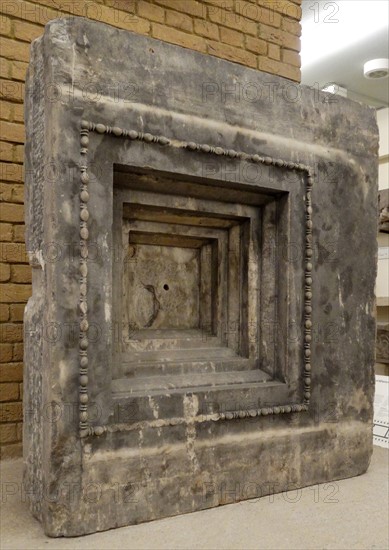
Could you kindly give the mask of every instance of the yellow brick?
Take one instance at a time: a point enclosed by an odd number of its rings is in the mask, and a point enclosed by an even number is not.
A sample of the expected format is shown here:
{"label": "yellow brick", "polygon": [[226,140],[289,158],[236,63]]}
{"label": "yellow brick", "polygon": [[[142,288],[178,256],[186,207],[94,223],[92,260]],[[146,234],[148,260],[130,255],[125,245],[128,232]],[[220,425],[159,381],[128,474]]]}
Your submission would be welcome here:
{"label": "yellow brick", "polygon": [[238,47],[242,47],[243,45],[243,41],[244,35],[241,33],[225,27],[221,27],[220,30],[220,35],[221,41],[227,44]]}
{"label": "yellow brick", "polygon": [[12,237],[13,242],[18,243],[23,243],[25,240],[25,227],[24,223],[19,225],[14,225],[13,228],[13,239]]}
{"label": "yellow brick", "polygon": [[[23,343],[16,343],[14,344],[13,345],[13,349],[12,360],[15,361],[23,361],[23,357],[24,349]],[[13,304],[10,309],[18,307],[23,308],[24,312],[25,304],[21,305],[17,304]]]}
{"label": "yellow brick", "polygon": [[3,194],[10,197],[9,199],[3,199],[9,202],[24,203],[24,185],[10,182],[6,183],[0,183],[0,195],[2,198]]}
{"label": "yellow brick", "polygon": [[31,277],[32,279],[31,271],[31,267],[28,265],[12,265],[11,268],[11,281],[14,283],[31,283]]}
{"label": "yellow brick", "polygon": [[100,20],[121,29],[132,31],[143,35],[150,33],[150,22],[146,19],[130,14],[128,12],[110,8],[103,5],[99,5],[99,13],[95,12],[90,14],[90,19]]}
{"label": "yellow brick", "polygon": [[[23,165],[14,163],[0,162],[0,173],[1,189],[0,196],[1,200],[8,202],[24,202],[20,200],[23,196],[24,187],[23,183],[24,179]],[[19,200],[14,200],[17,196]]]}
{"label": "yellow brick", "polygon": [[0,261],[7,263],[28,263],[28,256],[26,252],[25,245],[24,243],[18,243],[14,242],[10,243],[8,242],[0,243]]}
{"label": "yellow brick", "polygon": [[279,64],[277,61],[268,58],[264,56],[259,56],[258,59],[258,69],[272,74],[278,74]]}
{"label": "yellow brick", "polygon": [[17,440],[20,441],[22,440],[23,434],[23,423],[18,423],[17,426]]}
{"label": "yellow brick", "polygon": [[0,362],[3,363],[7,363],[11,361],[12,361],[12,344],[0,343]]}
{"label": "yellow brick", "polygon": [[199,51],[206,52],[206,45],[204,39],[195,35],[186,34],[180,31],[174,30],[174,31],[170,28],[154,23],[152,27],[152,33],[153,37],[171,43]]}
{"label": "yellow brick", "polygon": [[291,66],[280,62],[279,61],[271,60],[265,57],[258,57],[258,69],[271,74],[275,74],[289,79],[300,83],[301,78],[301,74],[300,70],[296,67]]}
{"label": "yellow brick", "polygon": [[14,35],[18,40],[30,42],[43,34],[44,28],[43,26],[33,24],[22,21],[14,20]]}
{"label": "yellow brick", "polygon": [[[23,203],[24,189],[24,185],[10,182],[5,183],[0,183],[0,200],[4,202],[14,202]],[[13,220],[8,220],[11,221]]]}
{"label": "yellow brick", "polygon": [[24,107],[23,105],[18,103],[14,103],[13,106],[13,121],[15,122],[19,122],[23,123],[24,121]]}
{"label": "yellow brick", "polygon": [[[215,17],[218,12],[222,13],[222,17],[225,17],[224,12],[228,12],[232,15],[236,15],[239,10],[241,0],[238,2],[235,0],[203,0],[208,4],[207,13],[207,18]],[[235,20],[238,21],[238,19]]]}
{"label": "yellow brick", "polygon": [[193,32],[193,21],[191,17],[185,14],[174,11],[168,10],[166,13],[166,25],[188,32]]}
{"label": "yellow brick", "polygon": [[0,218],[5,222],[24,222],[24,206],[20,204],[2,203],[0,206]]}
{"label": "yellow brick", "polygon": [[56,0],[31,0],[28,2],[24,2],[25,8],[24,10],[19,10],[17,17],[26,21],[29,21],[33,23],[44,25],[52,19],[59,18],[63,16],[73,15],[77,15],[81,16],[81,8],[82,10],[81,2],[75,2],[71,0],[56,3]]}
{"label": "yellow brick", "polygon": [[[1,303],[25,303],[31,295],[31,285],[24,284],[20,284],[6,283],[2,287],[0,298]],[[16,342],[22,340],[18,338],[13,340],[4,340],[9,342],[11,341]]]}
{"label": "yellow brick", "polygon": [[23,184],[19,184],[9,182],[5,183],[0,183],[0,200],[6,202],[11,202],[24,203],[24,188]]}
{"label": "yellow brick", "polygon": [[[47,22],[60,16],[60,12],[55,5],[55,1],[51,0],[46,2],[46,6],[39,5],[39,3],[45,3],[41,0],[34,2],[28,2],[24,0],[12,0],[8,1],[0,2],[0,12],[11,16],[20,19],[43,25],[47,23]],[[77,4],[73,2],[63,2],[63,9],[67,6]],[[55,7],[55,9],[50,9],[51,7]]]}
{"label": "yellow brick", "polygon": [[0,263],[0,281],[3,282],[9,281],[11,274],[10,265],[8,264]]}
{"label": "yellow brick", "polygon": [[248,34],[256,36],[258,31],[258,23],[249,19],[247,19],[240,15],[232,12],[215,7],[215,8],[209,10],[209,19],[213,22],[223,26],[226,26],[233,29],[238,29],[245,34]]}
{"label": "yellow brick", "polygon": [[13,145],[9,143],[4,142],[0,142],[0,160],[5,161],[12,161],[13,159]]}
{"label": "yellow brick", "polygon": [[[59,18],[63,13],[66,17],[67,14],[84,17],[91,18],[99,17],[101,13],[101,7],[99,4],[99,0],[83,1],[85,2],[71,0],[58,2],[55,0],[31,0],[31,3],[36,5],[37,10],[37,22],[41,20],[46,21],[49,12],[51,14],[51,18]],[[116,3],[118,6],[119,0]],[[48,8],[54,8],[49,10]]]}
{"label": "yellow brick", "polygon": [[4,241],[9,242],[13,240],[13,227],[11,224],[7,223],[0,223],[0,241]]}
{"label": "yellow brick", "polygon": [[246,1],[236,3],[236,12],[243,17],[250,19],[254,21],[259,22],[279,28],[281,25],[281,15],[274,10],[271,6],[271,2],[269,1],[261,5],[257,5],[254,3],[250,3]]}
{"label": "yellow brick", "polygon": [[122,10],[129,13],[134,14],[135,14],[136,10],[137,2],[140,0],[103,0],[103,3],[107,6],[116,9],[120,8]]}
{"label": "yellow brick", "polygon": [[286,31],[299,37],[301,36],[301,23],[298,21],[285,17],[282,20],[282,29]]}
{"label": "yellow brick", "polygon": [[292,65],[299,68],[301,67],[301,59],[299,53],[291,50],[287,50],[283,49],[282,52],[282,60],[284,63]]}
{"label": "yellow brick", "polygon": [[[23,363],[21,362],[16,363],[4,362],[0,363],[0,382],[10,382],[14,381],[18,382],[22,381],[23,377]],[[9,344],[0,344],[0,351],[3,346],[8,346],[13,347]],[[1,358],[1,351],[0,356]]]}
{"label": "yellow brick", "polygon": [[10,444],[6,444],[1,446],[0,451],[0,458],[1,460],[5,460],[17,458],[21,457],[23,454],[23,450],[22,443],[14,443]]}
{"label": "yellow brick", "polygon": [[268,57],[275,60],[280,60],[281,58],[281,50],[280,46],[273,44],[268,44]]}
{"label": "yellow brick", "polygon": [[0,402],[17,401],[19,398],[19,384],[17,383],[1,383],[0,386]]}
{"label": "yellow brick", "polygon": [[[2,57],[0,59],[0,78],[2,78],[7,79],[11,77],[11,61]],[[1,54],[1,49],[0,52]]]}
{"label": "yellow brick", "polygon": [[24,145],[15,145],[14,148],[13,161],[17,163],[23,163],[24,161]]}
{"label": "yellow brick", "polygon": [[199,19],[194,19],[194,32],[199,35],[215,40],[219,40],[219,27],[215,24],[208,21],[203,20]]}
{"label": "yellow brick", "polygon": [[[24,311],[26,304],[24,303],[22,304],[11,304],[9,310],[10,308],[10,320],[13,322],[23,321],[24,315]],[[13,360],[16,361],[23,359],[16,356],[15,358],[15,350],[14,348],[13,355]],[[24,266],[22,267],[29,268],[31,273],[31,268],[28,266]],[[16,267],[20,267],[22,266],[18,266]],[[15,344],[14,347],[15,349]]]}
{"label": "yellow brick", "polygon": [[0,404],[0,422],[13,422],[22,420],[22,402],[12,402],[10,403]]}
{"label": "yellow brick", "polygon": [[11,30],[12,27],[10,18],[4,15],[0,17],[0,34],[3,36],[10,36],[12,31]]}
{"label": "yellow brick", "polygon": [[5,183],[1,182],[0,185],[0,198],[1,202],[12,202],[11,198],[12,196],[12,191],[13,185],[8,183]]}
{"label": "yellow brick", "polygon": [[0,118],[4,120],[11,121],[12,121],[13,117],[13,104],[9,102],[4,101],[0,101]]}
{"label": "yellow brick", "polygon": [[24,185],[15,183],[13,184],[12,185],[12,202],[20,203],[24,203]]}
{"label": "yellow brick", "polygon": [[[282,18],[280,14],[270,7],[270,9],[265,8],[260,6],[260,10],[259,17],[258,21],[264,24],[278,28],[281,27]],[[267,4],[268,7],[271,4]]]}
{"label": "yellow brick", "polygon": [[282,45],[282,35],[281,33],[282,31],[261,23],[260,22],[258,36],[262,39],[275,44]]}
{"label": "yellow brick", "polygon": [[10,75],[13,80],[15,80],[25,82],[28,64],[24,62],[15,60],[9,63],[12,65],[10,66],[11,70],[11,75]]}
{"label": "yellow brick", "polygon": [[15,102],[22,102],[24,99],[24,84],[7,79],[0,79],[0,98],[4,100]]}
{"label": "yellow brick", "polygon": [[135,7],[137,0],[118,0],[111,2],[111,6],[106,0],[74,1],[53,2],[53,0],[36,0],[34,1],[46,5],[50,7],[54,7],[53,4],[58,6],[58,13],[57,17],[61,15],[64,12],[69,13],[74,16],[84,17],[98,21],[104,22],[104,13],[103,8],[112,12],[123,11],[127,13],[127,15],[135,15]]}
{"label": "yellow brick", "polygon": [[165,7],[191,15],[196,17],[205,18],[207,12],[206,7],[201,2],[194,0],[156,0],[156,3]]}
{"label": "yellow brick", "polygon": [[22,165],[13,164],[9,163],[0,163],[0,179],[4,181],[13,182],[23,182],[23,169]]}
{"label": "yellow brick", "polygon": [[301,19],[302,13],[301,7],[292,2],[285,0],[276,0],[271,2],[271,8],[283,16],[289,17],[298,21],[302,20]]}
{"label": "yellow brick", "polygon": [[[12,343],[19,342],[23,341],[23,323],[4,323],[0,325],[0,333],[1,341],[8,343]],[[5,288],[10,285],[4,285]],[[21,285],[15,285],[18,286],[23,286]]]}
{"label": "yellow brick", "polygon": [[17,441],[17,428],[18,424],[14,423],[7,423],[9,424],[4,424],[0,425],[0,443],[2,444],[7,443],[11,443]]}
{"label": "yellow brick", "polygon": [[6,141],[14,142],[19,143],[24,143],[25,136],[24,129],[24,125],[20,124],[13,123],[2,121],[0,123],[0,139]]}
{"label": "yellow brick", "polygon": [[263,40],[248,36],[246,36],[246,47],[248,50],[253,52],[259,55],[266,55],[268,46],[267,42]]}
{"label": "yellow brick", "polygon": [[203,0],[204,3],[209,4],[213,6],[231,11],[233,11],[236,3],[236,0]]}
{"label": "yellow brick", "polygon": [[1,322],[5,322],[9,320],[10,318],[10,309],[8,305],[6,304],[0,304],[0,320]]}
{"label": "yellow brick", "polygon": [[141,17],[148,20],[161,23],[164,22],[165,13],[164,9],[157,5],[152,4],[148,2],[140,0],[137,4],[137,12],[139,15]]}
{"label": "yellow brick", "polygon": [[2,56],[8,59],[28,62],[30,54],[29,44],[17,40],[9,39],[4,37],[2,40],[1,52]]}
{"label": "yellow brick", "polygon": [[[77,16],[86,17],[92,20],[103,22],[119,28],[137,32],[140,34],[147,34],[150,29],[150,22],[134,15],[135,7],[134,2],[130,2],[115,0],[111,3],[112,7],[95,2],[81,2],[71,1],[58,3],[59,10],[52,0],[38,0],[42,6],[37,5],[37,0],[34,4],[23,2],[25,9],[19,5],[20,0],[16,0],[16,7],[17,17],[42,25],[53,19],[69,14],[73,16]],[[49,9],[53,7],[56,9]]]}
{"label": "yellow brick", "polygon": [[248,51],[231,46],[216,42],[210,41],[208,45],[208,53],[215,56],[232,61],[248,66],[252,67],[256,67],[256,56]]}
{"label": "yellow brick", "polygon": [[280,29],[278,29],[265,25],[261,23],[259,26],[259,32],[258,36],[262,39],[289,49],[292,49],[296,51],[300,51],[300,39],[297,37]]}

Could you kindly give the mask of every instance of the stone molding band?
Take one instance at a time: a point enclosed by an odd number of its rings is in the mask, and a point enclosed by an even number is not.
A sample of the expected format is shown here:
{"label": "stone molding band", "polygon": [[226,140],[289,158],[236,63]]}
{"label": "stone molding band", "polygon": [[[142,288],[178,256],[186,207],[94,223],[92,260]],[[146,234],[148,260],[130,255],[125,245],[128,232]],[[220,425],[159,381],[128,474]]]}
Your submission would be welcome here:
{"label": "stone molding band", "polygon": [[[79,422],[80,436],[101,435],[106,432],[129,431],[141,429],[213,421],[239,419],[285,413],[290,413],[307,411],[310,399],[311,389],[312,295],[313,250],[312,241],[312,201],[311,194],[313,183],[313,170],[308,165],[286,161],[282,159],[249,154],[241,151],[192,142],[173,140],[166,137],[111,126],[82,119],[80,133],[80,152],[81,156],[80,169],[80,256],[79,273],[80,277],[79,322],[80,335],[79,344]],[[88,157],[89,135],[91,131],[100,134],[112,134],[113,136],[163,146],[172,146],[192,151],[278,167],[304,173],[306,185],[305,208],[305,246],[304,333],[304,343],[303,347],[304,369],[303,373],[304,385],[303,403],[234,411],[204,415],[199,415],[186,418],[176,418],[137,422],[132,424],[111,424],[100,426],[91,426],[88,420],[88,330],[87,299],[88,277],[88,241],[89,237],[88,222],[90,214],[88,209],[89,193]]]}

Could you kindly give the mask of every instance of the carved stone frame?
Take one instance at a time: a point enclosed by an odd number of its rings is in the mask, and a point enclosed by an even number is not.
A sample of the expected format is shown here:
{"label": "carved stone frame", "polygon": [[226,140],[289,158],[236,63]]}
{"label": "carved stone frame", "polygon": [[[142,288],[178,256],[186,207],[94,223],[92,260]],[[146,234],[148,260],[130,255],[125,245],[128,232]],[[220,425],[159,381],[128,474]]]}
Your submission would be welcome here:
{"label": "carved stone frame", "polygon": [[312,242],[312,205],[311,192],[313,184],[313,169],[307,165],[286,161],[282,159],[249,154],[244,152],[187,141],[174,142],[167,137],[115,127],[82,119],[80,133],[81,158],[80,167],[80,255],[79,272],[80,276],[79,317],[80,338],[79,343],[79,419],[80,438],[95,435],[99,436],[108,431],[130,431],[145,427],[160,427],[164,425],[176,425],[188,423],[186,419],[181,417],[155,420],[147,420],[130,424],[126,423],[91,426],[88,414],[88,339],[88,245],[89,235],[88,222],[90,218],[88,207],[89,196],[88,151],[90,131],[100,134],[111,134],[117,138],[140,141],[148,144],[169,147],[173,146],[191,152],[199,152],[210,155],[225,156],[230,158],[282,168],[303,174],[306,187],[305,214],[305,258],[304,315],[303,328],[304,340],[301,347],[302,358],[304,362],[303,374],[304,392],[302,403],[294,403],[254,409],[232,411],[198,415],[191,418],[194,423],[260,416],[265,415],[308,411],[311,391],[311,333],[313,249]]}

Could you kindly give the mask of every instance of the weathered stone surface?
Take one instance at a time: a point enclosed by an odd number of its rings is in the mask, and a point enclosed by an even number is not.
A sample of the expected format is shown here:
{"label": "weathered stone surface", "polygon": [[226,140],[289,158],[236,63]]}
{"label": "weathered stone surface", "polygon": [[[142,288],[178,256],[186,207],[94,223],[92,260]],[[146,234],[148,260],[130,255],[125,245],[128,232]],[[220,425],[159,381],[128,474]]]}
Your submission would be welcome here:
{"label": "weathered stone surface", "polygon": [[[367,469],[372,449],[372,420],[374,345],[374,288],[376,265],[378,135],[373,110],[340,97],[330,102],[327,94],[221,60],[82,19],[53,20],[33,45],[27,85],[26,207],[27,247],[33,268],[33,295],[25,309],[25,482],[33,512],[50,536],[73,536],[200,509],[265,494],[360,474]],[[145,262],[148,255],[143,247],[152,247],[156,265],[150,265],[150,283]],[[177,317],[163,297],[175,288]],[[143,283],[147,297],[130,296]],[[186,257],[189,277],[181,282]],[[180,311],[189,300],[189,311]],[[139,252],[142,262],[133,262]]]}

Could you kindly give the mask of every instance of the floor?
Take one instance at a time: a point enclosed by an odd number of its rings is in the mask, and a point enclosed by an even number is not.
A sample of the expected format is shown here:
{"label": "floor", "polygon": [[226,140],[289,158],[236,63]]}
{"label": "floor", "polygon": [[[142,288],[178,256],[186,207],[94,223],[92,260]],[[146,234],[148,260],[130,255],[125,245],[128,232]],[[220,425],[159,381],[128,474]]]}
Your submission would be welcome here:
{"label": "floor", "polygon": [[22,460],[2,462],[1,467],[2,506],[0,550],[23,549],[91,549],[95,550],[158,549],[291,549],[338,549],[389,549],[388,504],[388,450],[375,446],[372,461],[367,473],[359,477],[313,487],[297,492],[276,495],[144,524],[71,539],[52,539],[45,537],[38,522],[31,517],[20,495]]}

